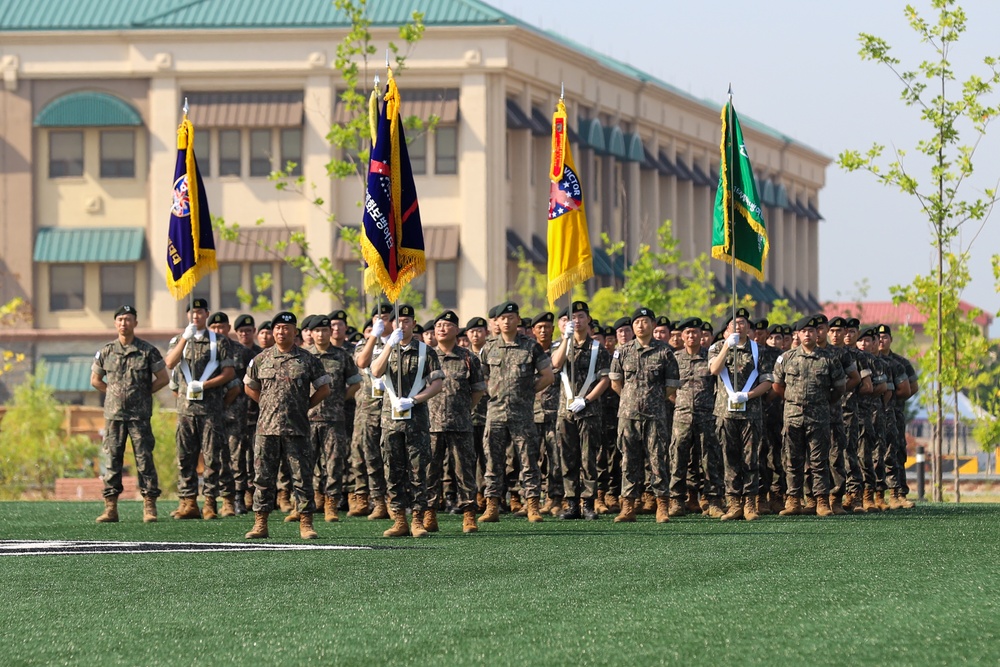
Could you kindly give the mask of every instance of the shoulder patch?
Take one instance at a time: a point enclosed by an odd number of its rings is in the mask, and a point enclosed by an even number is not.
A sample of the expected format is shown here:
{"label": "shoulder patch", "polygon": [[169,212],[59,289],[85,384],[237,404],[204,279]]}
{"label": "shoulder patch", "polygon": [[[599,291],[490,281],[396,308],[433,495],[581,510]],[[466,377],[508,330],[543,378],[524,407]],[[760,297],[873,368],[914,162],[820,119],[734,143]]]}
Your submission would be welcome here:
{"label": "shoulder patch", "polygon": [[776,360],[776,363],[782,363],[783,361],[783,354],[781,355],[779,355]]}
{"label": "shoulder patch", "polygon": [[252,358],[249,362],[248,367],[248,369],[252,367],[253,367],[253,363],[254,361]]}
{"label": "shoulder patch", "polygon": [[100,359],[101,350],[100,352],[100,350],[95,353],[95,359],[98,360]]}
{"label": "shoulder patch", "polygon": [[613,354],[613,358],[617,360],[620,356],[620,351],[617,349],[616,349]]}

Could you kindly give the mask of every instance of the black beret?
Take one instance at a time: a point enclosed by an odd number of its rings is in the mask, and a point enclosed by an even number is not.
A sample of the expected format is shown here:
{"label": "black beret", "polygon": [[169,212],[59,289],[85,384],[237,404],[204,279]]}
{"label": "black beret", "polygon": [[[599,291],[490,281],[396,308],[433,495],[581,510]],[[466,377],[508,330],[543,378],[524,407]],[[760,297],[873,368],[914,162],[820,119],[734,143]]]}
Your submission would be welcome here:
{"label": "black beret", "polygon": [[769,326],[769,322],[767,318],[762,318],[754,323],[754,330],[763,331],[768,330]]}
{"label": "black beret", "polygon": [[655,326],[665,326],[669,328],[674,329],[673,324],[669,318],[669,317],[662,315],[657,317],[655,321]]}
{"label": "black beret", "polygon": [[210,325],[215,324],[228,324],[229,320],[228,316],[225,312],[219,311],[212,314],[209,319],[207,323]]}
{"label": "black beret", "polygon": [[535,317],[531,324],[532,327],[538,324],[543,323],[548,323],[550,324],[554,322],[554,317],[553,313],[549,312],[543,312]]}
{"label": "black beret", "polygon": [[435,323],[439,321],[444,321],[452,324],[458,327],[459,323],[458,317],[452,310],[447,310],[443,312],[436,318]]}
{"label": "black beret", "polygon": [[615,328],[609,325],[604,327],[603,332],[605,336],[610,336],[614,337],[615,335]]}
{"label": "black beret", "polygon": [[771,335],[777,334],[784,335],[784,329],[783,325],[778,324],[774,324],[768,329],[768,333]]}
{"label": "black beret", "polygon": [[235,321],[234,328],[238,330],[239,329],[246,326],[254,327],[255,323],[254,319],[251,315],[247,314],[240,314]]}
{"label": "black beret", "polygon": [[474,317],[467,322],[466,326],[466,330],[474,328],[487,328],[487,322],[485,318],[479,317]]}
{"label": "black beret", "polygon": [[704,321],[697,317],[690,317],[681,321],[677,324],[676,328],[683,331],[690,328],[701,329]]}
{"label": "black beret", "polygon": [[751,314],[749,310],[745,307],[741,307],[736,310],[735,315],[736,318],[743,318],[749,320],[751,319]]}
{"label": "black beret", "polygon": [[424,333],[425,330],[423,326],[419,323],[415,323],[412,332],[414,334],[419,334],[417,335]]}
{"label": "black beret", "polygon": [[873,339],[876,335],[874,328],[867,328],[860,332],[859,338],[872,337]]}
{"label": "black beret", "polygon": [[371,312],[371,317],[373,318],[379,315],[392,315],[394,311],[392,304],[388,303],[383,303],[375,305]]}
{"label": "black beret", "polygon": [[789,336],[793,334],[793,329],[792,325],[786,324],[784,324],[782,328],[783,328],[783,335]]}
{"label": "black beret", "polygon": [[801,331],[806,328],[815,328],[817,324],[814,317],[806,316],[801,318],[795,323],[794,327],[795,331]]}
{"label": "black beret", "polygon": [[713,340],[713,342],[717,342],[722,341],[725,335],[725,330],[723,330],[718,332],[715,336]]}
{"label": "black beret", "polygon": [[115,311],[114,316],[116,318],[119,316],[129,314],[137,318],[137,310],[133,306],[129,305],[123,305]]}
{"label": "black beret", "polygon": [[275,315],[272,321],[273,321],[274,325],[281,324],[286,324],[297,325],[297,319],[293,312],[287,311],[282,311]]}
{"label": "black beret", "polygon": [[187,311],[197,308],[208,310],[209,308],[207,299],[201,298],[195,298],[188,304]]}
{"label": "black beret", "polygon": [[496,307],[496,316],[499,316],[503,314],[519,314],[519,308],[518,304],[512,301],[507,301]]}
{"label": "black beret", "polygon": [[591,318],[590,325],[592,329],[595,333],[599,333],[599,329],[601,328],[601,323],[596,319]]}
{"label": "black beret", "polygon": [[565,317],[569,317],[569,306],[565,306],[559,310],[556,315],[556,319],[561,319]]}
{"label": "black beret", "polygon": [[465,328],[459,328],[458,332],[456,337],[459,338],[467,337],[467,332]]}
{"label": "black beret", "polygon": [[815,322],[814,326],[818,326],[824,324],[828,324],[829,320],[826,315],[822,313],[819,313],[813,316]]}
{"label": "black beret", "polygon": [[497,314],[499,306],[492,306],[488,311],[488,318],[491,319],[495,319],[497,316]]}
{"label": "black beret", "polygon": [[875,329],[875,334],[885,334],[891,337],[892,335],[891,329],[889,325],[885,324],[879,324]]}
{"label": "black beret", "polygon": [[355,333],[359,333],[355,327],[348,325],[345,332],[345,337],[349,338],[355,334]]}
{"label": "black beret", "polygon": [[[423,326],[424,331],[431,330],[435,327],[436,319],[431,319],[424,323]],[[456,319],[457,321],[457,317],[456,315]]]}
{"label": "black beret", "polygon": [[637,319],[641,317],[647,317],[655,321],[656,317],[654,312],[650,309],[645,307],[639,307],[633,312],[632,317],[633,322]]}
{"label": "black beret", "polygon": [[311,330],[313,326],[314,315],[306,315],[301,322],[300,330]]}
{"label": "black beret", "polygon": [[329,328],[331,325],[331,321],[329,317],[325,315],[313,315],[312,318],[311,326],[313,329],[324,328]]}
{"label": "black beret", "polygon": [[585,312],[589,313],[589,306],[586,301],[577,301],[571,302],[570,311],[572,313],[581,312]]}
{"label": "black beret", "polygon": [[632,323],[632,318],[625,316],[617,319],[614,323],[612,329],[616,331],[621,328],[630,326]]}
{"label": "black beret", "polygon": [[522,318],[520,323],[520,327],[527,329],[532,327],[532,320],[529,318]]}
{"label": "black beret", "polygon": [[829,328],[847,328],[848,324],[848,320],[841,316],[837,316],[829,320]]}
{"label": "black beret", "polygon": [[273,326],[272,322],[269,320],[265,320],[259,325],[258,330],[272,330]]}
{"label": "black beret", "polygon": [[397,315],[399,317],[406,317],[415,318],[415,310],[412,305],[407,304],[403,304],[398,306]]}
{"label": "black beret", "polygon": [[334,321],[342,321],[346,324],[348,320],[348,316],[345,310],[339,309],[341,310],[336,310],[328,314],[328,316],[331,322]]}
{"label": "black beret", "polygon": [[704,320],[701,326],[702,330],[706,332],[712,333],[714,330],[712,322],[709,320]]}
{"label": "black beret", "polygon": [[846,323],[846,327],[849,328],[858,329],[860,326],[860,320],[857,318],[848,318]]}
{"label": "black beret", "polygon": [[362,333],[356,331],[348,337],[348,342],[356,344],[364,340],[364,337]]}

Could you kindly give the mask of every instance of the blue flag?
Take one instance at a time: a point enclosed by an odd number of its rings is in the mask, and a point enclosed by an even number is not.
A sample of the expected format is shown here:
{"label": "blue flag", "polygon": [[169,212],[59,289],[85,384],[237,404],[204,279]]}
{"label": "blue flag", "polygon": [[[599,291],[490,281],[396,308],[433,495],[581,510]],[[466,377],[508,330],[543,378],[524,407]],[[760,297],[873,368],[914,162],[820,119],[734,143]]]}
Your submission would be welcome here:
{"label": "blue flag", "polygon": [[171,208],[167,247],[167,287],[176,300],[189,294],[201,278],[217,269],[215,247],[207,198],[194,153],[194,128],[185,115],[177,133],[177,145],[178,149],[173,184],[173,200]]}

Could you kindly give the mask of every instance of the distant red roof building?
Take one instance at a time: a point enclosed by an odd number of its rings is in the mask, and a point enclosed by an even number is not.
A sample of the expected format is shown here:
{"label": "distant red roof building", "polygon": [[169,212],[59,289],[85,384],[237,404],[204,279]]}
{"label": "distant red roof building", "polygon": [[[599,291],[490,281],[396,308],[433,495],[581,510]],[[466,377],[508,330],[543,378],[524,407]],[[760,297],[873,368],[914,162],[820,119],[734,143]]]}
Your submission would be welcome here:
{"label": "distant red roof building", "polygon": [[[823,311],[830,318],[837,316],[856,317],[860,319],[863,325],[869,325],[886,324],[900,326],[906,324],[913,328],[916,334],[921,334],[928,318],[919,312],[916,307],[910,304],[901,304],[897,305],[890,301],[872,301],[859,303],[855,302],[827,302]],[[974,320],[986,333],[995,318],[985,311],[979,314]],[[969,312],[977,307],[965,301],[959,301],[959,308],[964,312]],[[859,304],[861,309],[858,313]]]}

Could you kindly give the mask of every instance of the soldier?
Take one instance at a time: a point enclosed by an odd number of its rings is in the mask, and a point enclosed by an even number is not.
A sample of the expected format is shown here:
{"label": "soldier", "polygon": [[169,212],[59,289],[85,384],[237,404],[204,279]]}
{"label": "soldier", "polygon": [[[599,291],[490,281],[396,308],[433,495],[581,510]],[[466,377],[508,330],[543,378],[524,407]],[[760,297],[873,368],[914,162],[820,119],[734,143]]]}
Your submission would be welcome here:
{"label": "soldier", "polygon": [[[261,353],[251,361],[244,379],[245,393],[260,405],[260,412],[254,446],[255,471],[253,508],[255,516],[253,528],[244,536],[248,539],[268,538],[268,516],[275,508],[277,475],[281,457],[289,460],[293,487],[294,507],[299,513],[300,538],[313,540],[318,537],[313,527],[313,458],[309,436],[309,409],[321,403],[330,393],[330,378],[319,359],[295,345],[296,316],[284,310],[273,318],[275,345]],[[315,390],[310,397],[310,386]]]}
{"label": "soldier", "polygon": [[714,335],[714,331],[712,323],[708,320],[704,320],[701,329],[701,347],[707,352],[713,341]]}
{"label": "soldier", "polygon": [[171,339],[165,361],[167,368],[173,371],[171,386],[177,397],[178,422],[176,436],[179,469],[178,484],[179,506],[174,515],[178,520],[203,518],[197,504],[198,484],[197,466],[200,453],[204,464],[203,476],[204,518],[208,520],[217,518],[216,498],[219,492],[219,477],[224,449],[228,447],[222,430],[223,404],[227,385],[235,376],[231,340],[206,329],[209,312],[207,299],[197,298],[191,301],[188,311],[190,322],[181,335]]}
{"label": "soldier", "polygon": [[763,411],[761,399],[771,388],[773,366],[767,357],[761,359],[758,345],[749,338],[751,324],[749,311],[745,308],[738,308],[727,326],[724,340],[711,346],[708,353],[710,369],[718,378],[715,407],[717,434],[723,452],[728,509],[720,520],[755,519],[759,516],[757,507],[759,480],[758,460],[762,429]]}
{"label": "soldier", "polygon": [[670,469],[667,402],[673,398],[679,385],[679,373],[676,359],[668,344],[651,338],[656,315],[649,308],[639,307],[631,318],[635,339],[617,348],[609,375],[612,387],[621,397],[618,418],[618,445],[622,455],[622,494],[621,511],[614,522],[634,522],[636,518],[636,503],[642,492],[645,481],[645,463],[649,465],[651,478],[650,487],[656,498],[656,522],[662,523],[668,522],[669,473]]}
{"label": "soldier", "polygon": [[234,378],[224,386],[226,391],[223,401],[222,428],[224,443],[223,450],[220,456],[219,485],[223,501],[219,516],[224,517],[236,516],[236,486],[234,469],[232,463],[232,441],[241,437],[245,427],[246,412],[242,382],[246,367],[237,349],[242,346],[233,344],[229,336],[231,326],[226,312],[218,311],[209,316],[208,329],[229,340],[234,363]]}
{"label": "soldier", "polygon": [[[373,377],[384,381],[387,400],[382,401],[382,444],[387,472],[387,489],[394,525],[382,534],[386,537],[399,537],[411,535],[416,538],[428,535],[423,523],[424,511],[427,505],[426,473],[430,457],[429,415],[427,401],[441,391],[444,376],[436,352],[413,335],[415,311],[411,305],[399,305],[396,326],[377,358],[369,361]],[[376,345],[372,337],[365,343],[358,360],[366,366]],[[406,510],[412,510],[412,524],[407,524]]]}
{"label": "soldier", "polygon": [[[356,408],[356,401],[353,393],[350,397],[345,397],[344,410],[344,418],[345,432],[349,449],[348,458],[343,471],[342,496],[338,500],[338,509],[347,510],[352,506],[349,499],[353,497],[353,492],[348,494],[347,489],[352,489],[354,452],[352,447],[353,441],[353,431]],[[354,328],[348,325],[347,312],[341,309],[332,312],[328,315],[331,325],[331,343],[346,350],[353,360],[354,344],[349,341],[349,337],[355,332]]]}
{"label": "soldier", "polygon": [[786,506],[780,513],[784,516],[802,514],[803,480],[807,458],[813,479],[812,486],[817,501],[816,512],[817,516],[833,516],[828,500],[831,483],[829,450],[831,442],[830,435],[831,404],[839,400],[843,393],[846,382],[846,377],[840,364],[817,348],[817,323],[815,318],[804,318],[796,324],[801,346],[780,356],[774,370],[774,390],[785,400],[784,413],[783,450],[786,475]]}
{"label": "soldier", "polygon": [[[561,445],[557,433],[560,388],[558,374],[554,371],[556,378],[553,383],[534,396],[534,420],[540,447],[540,466],[546,478],[546,502],[540,509],[540,513],[556,515],[561,511],[565,494],[561,450]],[[535,339],[550,358],[553,352],[554,315],[550,312],[543,312],[534,318],[531,328]],[[512,507],[514,499],[512,494]]]}
{"label": "soldier", "polygon": [[878,342],[874,327],[860,331],[856,346],[871,369],[872,392],[867,396],[863,394],[859,397],[858,421],[859,429],[858,440],[859,456],[863,464],[863,474],[867,472],[863,502],[863,509],[869,513],[887,510],[882,493],[885,487],[885,471],[883,458],[884,436],[882,423],[883,405],[884,397],[891,393],[885,362],[877,355]]}
{"label": "soldier", "polygon": [[[783,400],[773,388],[763,399],[763,425],[762,446],[759,458],[760,479],[758,513],[764,514],[764,494],[768,493],[767,514],[775,514],[784,509],[785,499],[785,474],[782,463]],[[766,348],[761,348],[762,353],[766,351],[773,357],[772,367],[783,352],[784,326],[779,324],[769,326]]]}
{"label": "soldier", "polygon": [[880,356],[890,358],[903,368],[904,374],[897,383],[897,387],[891,403],[888,419],[895,423],[895,437],[892,441],[890,450],[895,474],[891,478],[889,509],[909,509],[915,507],[914,503],[906,498],[909,490],[906,480],[905,463],[907,458],[905,433],[906,429],[905,406],[907,401],[918,393],[919,387],[917,374],[911,362],[904,357],[891,351],[892,337],[891,328],[887,325],[883,324],[876,328]]}
{"label": "soldier", "polygon": [[241,394],[234,403],[242,408],[244,424],[237,440],[230,436],[229,450],[236,494],[236,504],[235,511],[237,515],[244,515],[252,504],[253,445],[259,411],[258,404],[248,398],[242,388],[242,378],[252,359],[264,349],[255,343],[256,329],[254,318],[248,314],[242,314],[235,319],[234,330],[239,344],[232,346],[238,366],[244,370],[239,376],[241,381]]}
{"label": "soldier", "polygon": [[104,438],[102,446],[102,462],[105,469],[103,494],[105,502],[104,512],[96,519],[96,523],[119,522],[118,497],[123,492],[122,471],[126,438],[131,439],[140,491],[143,498],[143,522],[157,522],[156,499],[160,494],[153,455],[155,442],[150,423],[152,412],[152,396],[169,382],[165,364],[158,349],[134,335],[137,319],[137,311],[132,305],[122,305],[115,313],[114,321],[118,335],[117,340],[105,345],[96,353],[91,375],[91,385],[104,395]]}
{"label": "soldier", "polygon": [[657,319],[654,326],[653,335],[654,339],[664,342],[671,343],[672,335],[672,324],[669,318],[664,315],[660,315]]}
{"label": "soldier", "polygon": [[847,318],[844,323],[844,345],[852,355],[862,379],[855,392],[844,400],[844,413],[850,461],[857,467],[858,488],[851,493],[845,494],[844,509],[856,513],[866,513],[865,498],[869,498],[869,505],[873,505],[875,482],[874,471],[870,451],[870,442],[862,442],[870,437],[869,432],[862,436],[862,431],[871,431],[870,418],[865,413],[869,412],[869,398],[874,390],[873,379],[873,367],[870,356],[857,347],[859,335],[860,321],[856,318]]}
{"label": "soldier", "polygon": [[489,399],[487,410],[486,450],[487,466],[485,490],[487,505],[485,512],[480,518],[480,522],[498,522],[505,454],[508,444],[514,444],[522,470],[523,490],[527,500],[527,514],[529,522],[538,522],[542,520],[539,510],[540,480],[538,442],[533,433],[533,396],[550,385],[554,378],[550,360],[538,343],[518,334],[517,329],[520,322],[519,308],[516,303],[509,301],[499,305],[496,320],[500,334],[485,346],[481,354]]}
{"label": "soldier", "polygon": [[562,342],[552,355],[553,370],[560,375],[562,393],[558,405],[558,433],[566,502],[569,506],[559,515],[563,519],[598,519],[595,507],[598,473],[597,462],[601,439],[602,406],[600,398],[609,386],[610,355],[590,334],[590,317],[588,304],[583,301],[573,301],[570,307],[570,318],[563,333]]}
{"label": "soldier", "polygon": [[[618,414],[620,407],[620,395],[614,391],[606,391],[602,396],[602,448],[598,460],[598,502],[595,502],[595,507],[601,514],[601,491],[604,491],[603,503],[607,513],[617,513],[620,509],[620,497],[622,476],[621,461],[621,452],[618,446]],[[618,319],[605,330],[605,348],[612,357],[619,346],[619,339],[631,334],[631,318],[626,316]]]}
{"label": "soldier", "polygon": [[[325,522],[338,522],[339,518],[337,510],[343,488],[344,472],[349,456],[349,444],[346,431],[345,403],[357,393],[361,382],[361,376],[349,351],[333,342],[331,322],[329,316],[317,315],[311,320],[313,345],[305,349],[319,359],[326,373],[330,378],[328,396],[309,410],[310,434],[311,447],[319,472],[314,500],[317,512],[323,509]],[[291,514],[284,520],[295,521]]]}
{"label": "soldier", "polygon": [[274,345],[274,339],[272,333],[272,323],[270,320],[266,320],[258,326],[256,342],[260,348],[266,349]]}
{"label": "soldier", "polygon": [[[679,375],[679,387],[676,394],[673,427],[670,449],[670,499],[668,514],[672,517],[684,516],[691,507],[691,495],[697,495],[699,489],[707,504],[706,514],[717,519],[725,513],[721,500],[724,490],[723,469],[721,448],[715,434],[714,395],[716,381],[709,368],[706,351],[701,346],[701,320],[695,316],[679,322],[676,329],[682,332],[685,348],[675,353]],[[692,467],[701,473],[698,477],[690,474],[692,458],[701,461]]]}
{"label": "soldier", "polygon": [[445,458],[450,458],[453,463],[456,491],[456,503],[463,514],[463,534],[478,532],[476,520],[476,467],[477,463],[472,416],[486,389],[479,357],[457,344],[458,318],[454,311],[448,310],[438,316],[434,326],[437,345],[436,350],[444,376],[441,392],[428,401],[430,421],[431,455],[427,473],[428,508],[425,512],[424,527],[430,532],[438,532],[436,513],[440,505],[443,492],[442,478]]}
{"label": "soldier", "polygon": [[846,377],[845,392],[841,400],[831,406],[831,461],[832,485],[830,501],[831,509],[837,515],[846,514],[849,510],[843,506],[845,495],[851,499],[850,508],[853,511],[853,497],[861,497],[862,483],[861,472],[856,450],[848,440],[848,412],[853,412],[855,401],[855,390],[863,383],[855,354],[843,343],[847,327],[847,319],[837,316],[827,322],[826,331],[826,351],[837,359],[844,370]]}
{"label": "soldier", "polygon": [[[477,505],[479,511],[484,511],[486,506],[485,496],[483,494],[485,486],[486,460],[484,449],[488,394],[484,393],[483,397],[475,406],[472,419],[473,427],[473,443],[476,453],[476,473]],[[465,330],[470,343],[469,350],[481,360],[481,353],[487,341],[487,322],[485,318],[475,317],[468,321]]]}

